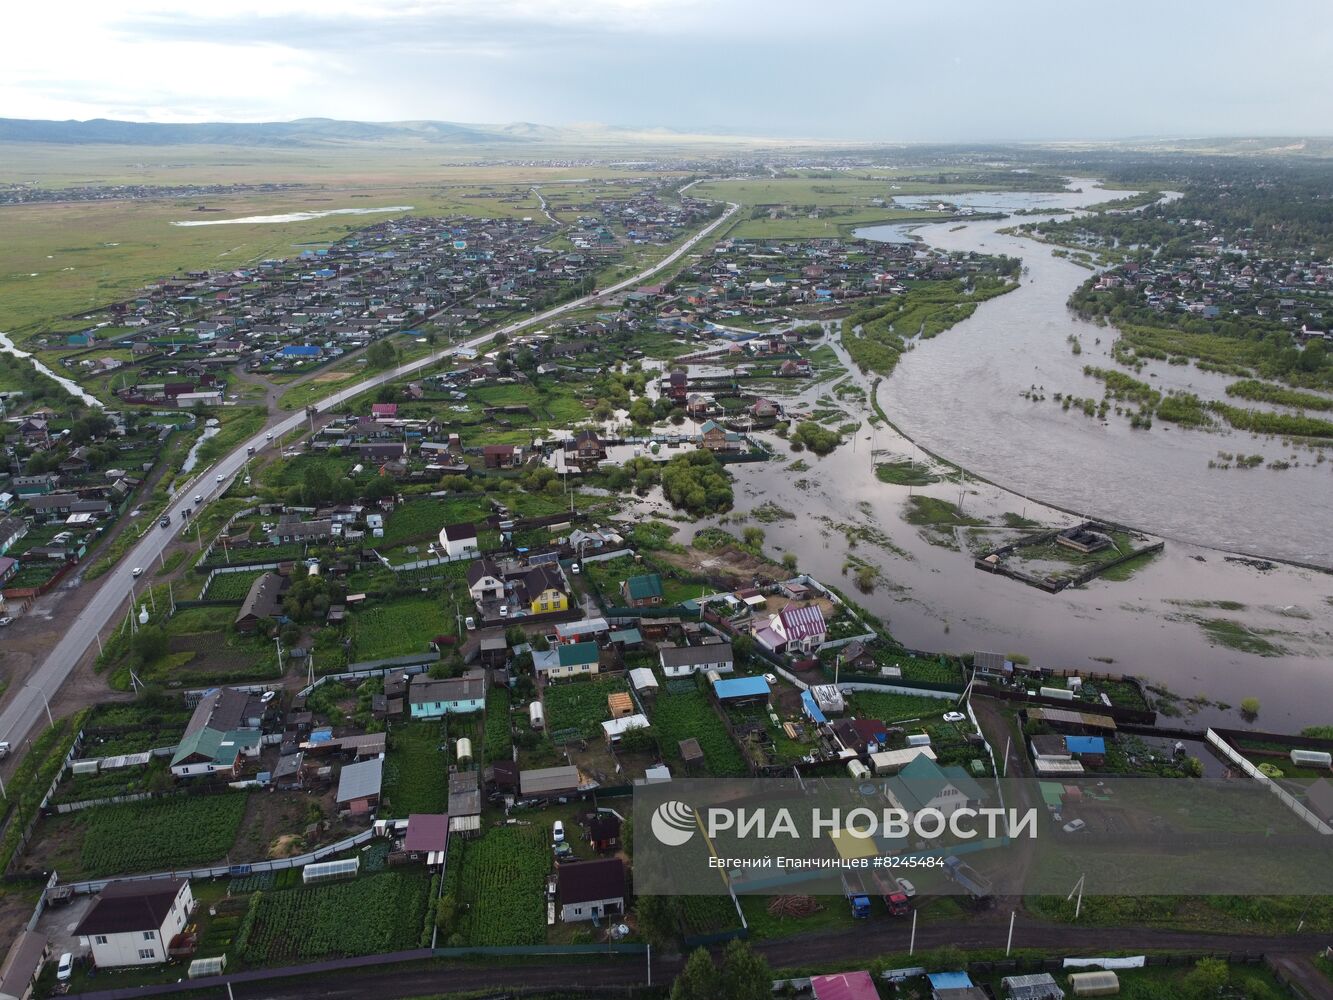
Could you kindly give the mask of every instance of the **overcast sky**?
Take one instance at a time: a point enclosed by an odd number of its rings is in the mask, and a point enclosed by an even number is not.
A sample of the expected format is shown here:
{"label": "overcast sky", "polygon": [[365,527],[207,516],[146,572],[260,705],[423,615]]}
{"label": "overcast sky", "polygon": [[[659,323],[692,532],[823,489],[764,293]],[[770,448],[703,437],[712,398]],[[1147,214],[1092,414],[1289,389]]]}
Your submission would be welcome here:
{"label": "overcast sky", "polygon": [[268,0],[48,0],[10,4],[5,12],[7,42],[0,63],[0,116],[55,119],[104,117],[143,121],[260,121],[316,116],[363,120],[433,119],[466,122],[598,123],[792,137],[943,141],[1205,135],[1333,133],[1330,73],[1333,33],[1328,0],[1091,3],[1080,0],[618,0]]}

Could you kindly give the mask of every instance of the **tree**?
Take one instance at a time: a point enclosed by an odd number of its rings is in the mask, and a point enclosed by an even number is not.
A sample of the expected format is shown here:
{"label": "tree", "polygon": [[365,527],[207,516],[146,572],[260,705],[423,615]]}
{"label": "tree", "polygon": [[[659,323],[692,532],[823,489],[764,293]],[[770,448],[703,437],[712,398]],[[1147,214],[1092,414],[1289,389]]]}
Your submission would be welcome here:
{"label": "tree", "polygon": [[381,369],[386,368],[393,364],[396,354],[393,345],[387,340],[382,339],[371,344],[366,353],[367,367],[373,369]]}
{"label": "tree", "polygon": [[782,564],[785,570],[789,572],[795,572],[798,566],[798,559],[795,553],[788,551],[783,554],[782,559]]}
{"label": "tree", "polygon": [[771,997],[773,974],[771,968],[765,959],[755,953],[747,942],[735,939],[728,944],[725,951],[720,975],[721,995],[733,1000],[767,1000]]}
{"label": "tree", "polygon": [[674,982],[670,996],[671,1000],[710,1000],[727,995],[722,988],[721,978],[708,952],[702,947],[692,953],[685,966]]}
{"label": "tree", "polygon": [[147,624],[140,627],[133,640],[132,647],[141,664],[151,663],[165,655],[168,650],[168,642],[166,634],[160,626],[153,624]]}
{"label": "tree", "polygon": [[750,526],[743,529],[742,536],[743,542],[746,547],[757,550],[761,548],[765,537],[765,533],[763,529],[754,526]]}
{"label": "tree", "polygon": [[[647,942],[656,948],[663,949],[672,945],[676,934],[676,900],[672,897],[653,895],[642,895],[637,898],[635,910],[639,932]],[[622,840],[626,827],[622,826]]]}

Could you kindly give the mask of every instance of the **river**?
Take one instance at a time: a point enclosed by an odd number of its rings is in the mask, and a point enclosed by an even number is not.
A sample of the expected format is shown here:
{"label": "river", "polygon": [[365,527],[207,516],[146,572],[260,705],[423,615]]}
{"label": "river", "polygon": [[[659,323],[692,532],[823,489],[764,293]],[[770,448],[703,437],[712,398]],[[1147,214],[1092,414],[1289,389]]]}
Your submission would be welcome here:
{"label": "river", "polygon": [[[907,352],[879,395],[886,413],[911,439],[991,480],[1058,505],[1132,525],[1175,540],[1333,567],[1333,463],[1316,464],[1315,452],[1287,445],[1279,438],[1229,430],[1186,430],[1160,420],[1145,432],[1112,413],[1105,422],[1059,408],[1054,392],[1101,398],[1103,385],[1082,373],[1084,365],[1116,368],[1109,351],[1116,331],[1080,320],[1065,306],[1069,296],[1091,272],[1050,252],[1054,248],[1025,238],[998,234],[996,230],[1045,216],[923,225],[915,231],[929,245],[950,250],[1020,256],[1027,268],[1020,288],[981,305],[972,318]],[[984,211],[1087,205],[1124,194],[1096,189],[1094,180],[1076,179],[1082,193],[1039,194],[990,192],[951,197],[954,203]],[[1135,376],[1159,389],[1178,388],[1220,400],[1231,378],[1155,361]],[[1293,463],[1289,470],[1209,468],[1219,452],[1240,453]],[[1019,394],[1037,385],[1047,398],[1036,403]],[[858,231],[863,238],[878,238],[879,226]],[[1083,352],[1074,355],[1068,337],[1077,337]],[[899,227],[885,227],[883,235],[896,239]]]}
{"label": "river", "polygon": [[170,224],[177,227],[194,227],[216,225],[245,224],[273,224],[308,221],[330,216],[347,215],[357,216],[395,212],[410,211],[414,206],[401,205],[375,208],[350,208],[297,212],[273,215],[182,221],[175,221]]}
{"label": "river", "polygon": [[[1333,554],[1327,469],[1302,467],[1285,472],[1208,470],[1206,460],[1220,450],[1279,454],[1274,445],[1246,435],[1165,430],[1132,433],[1123,417],[1105,424],[1018,396],[1029,384],[1100,397],[1101,386],[1082,374],[1083,363],[1108,366],[1111,330],[1077,322],[1066,309],[1066,297],[1090,272],[1052,255],[1045,244],[995,234],[1017,220],[927,224],[916,231],[932,244],[1019,256],[1029,268],[1021,288],[982,304],[973,318],[916,347],[879,386],[879,402],[902,432],[869,425],[870,407],[850,400],[840,405],[863,424],[850,441],[822,459],[792,450],[775,434],[760,434],[777,452],[774,461],[728,466],[736,482],[735,511],[743,514],[767,502],[795,516],[762,524],[768,554],[795,553],[802,570],[838,586],[887,622],[895,636],[911,648],[965,652],[981,649],[1025,654],[1039,666],[1138,675],[1181,695],[1211,702],[1186,712],[1186,725],[1247,726],[1235,707],[1247,696],[1261,700],[1256,727],[1284,731],[1333,722],[1333,575],[1289,564],[1262,567],[1228,554],[1241,549],[1300,559]],[[1124,582],[1099,580],[1054,595],[974,569],[972,554],[935,543],[902,516],[913,492],[962,503],[967,514],[992,520],[1009,511],[1053,526],[1073,523],[1073,517],[1027,496],[1129,523],[1168,540],[1164,552]],[[1008,488],[968,479],[914,490],[878,481],[873,463],[897,457],[931,461],[914,441]],[[1120,197],[1079,179],[1080,193],[953,196],[953,202],[1009,211],[1031,206],[1071,207]],[[1281,648],[1278,655],[1262,657],[1212,641],[1202,626],[1211,618],[1232,621]],[[810,386],[783,400],[789,409],[812,409],[839,379]],[[871,592],[857,593],[848,558],[867,561],[883,574]],[[1208,375],[1163,365],[1156,371],[1162,385],[1205,385]],[[868,393],[873,381],[851,368],[844,380]],[[670,515],[656,492],[639,512]],[[682,543],[716,518],[678,527]],[[1065,338],[1073,331],[1083,340],[1083,355],[1073,356]],[[833,323],[829,342],[848,365]],[[724,528],[739,534],[734,515]]]}
{"label": "river", "polygon": [[0,332],[0,353],[6,353],[20,359],[27,359],[39,371],[60,385],[69,393],[87,405],[102,409],[105,404],[84,390],[78,383],[58,374],[30,353],[18,349],[7,334]]}

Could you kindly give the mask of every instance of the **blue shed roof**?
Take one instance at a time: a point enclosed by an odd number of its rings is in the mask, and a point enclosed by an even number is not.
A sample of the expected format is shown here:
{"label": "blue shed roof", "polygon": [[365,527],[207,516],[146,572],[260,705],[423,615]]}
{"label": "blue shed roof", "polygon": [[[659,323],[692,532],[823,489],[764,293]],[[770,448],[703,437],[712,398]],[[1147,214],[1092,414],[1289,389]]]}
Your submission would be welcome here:
{"label": "blue shed roof", "polygon": [[713,683],[714,692],[719,699],[766,696],[771,692],[768,683],[761,677],[756,676],[719,680]]}
{"label": "blue shed roof", "polygon": [[827,720],[814,698],[809,691],[802,691],[802,702],[805,713],[817,724],[825,724]]}
{"label": "blue shed roof", "polygon": [[1086,753],[1100,755],[1105,754],[1105,741],[1103,737],[1074,736],[1067,736],[1065,740],[1067,750],[1072,754]]}
{"label": "blue shed roof", "polygon": [[965,971],[940,972],[927,975],[931,986],[934,990],[970,988],[974,985]]}

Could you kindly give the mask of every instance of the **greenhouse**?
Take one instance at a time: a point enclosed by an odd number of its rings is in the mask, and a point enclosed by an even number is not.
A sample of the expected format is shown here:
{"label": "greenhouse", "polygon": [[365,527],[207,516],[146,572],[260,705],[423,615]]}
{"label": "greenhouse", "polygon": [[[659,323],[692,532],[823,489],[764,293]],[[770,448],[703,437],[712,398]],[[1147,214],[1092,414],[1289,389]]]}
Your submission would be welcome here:
{"label": "greenhouse", "polygon": [[345,859],[306,865],[303,870],[303,884],[308,885],[329,881],[352,878],[358,874],[360,863],[359,856]]}

